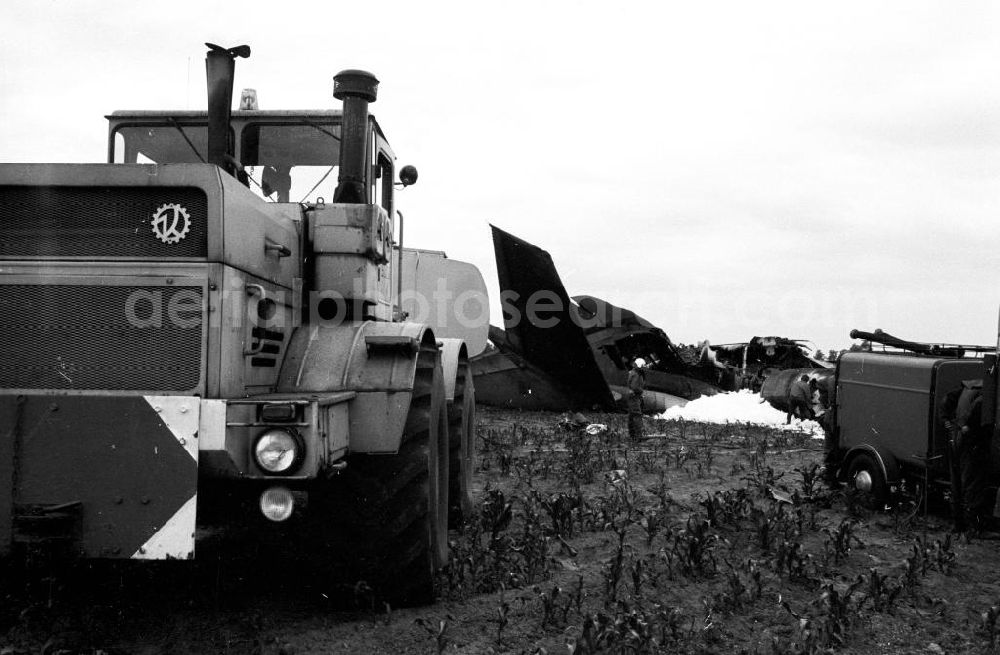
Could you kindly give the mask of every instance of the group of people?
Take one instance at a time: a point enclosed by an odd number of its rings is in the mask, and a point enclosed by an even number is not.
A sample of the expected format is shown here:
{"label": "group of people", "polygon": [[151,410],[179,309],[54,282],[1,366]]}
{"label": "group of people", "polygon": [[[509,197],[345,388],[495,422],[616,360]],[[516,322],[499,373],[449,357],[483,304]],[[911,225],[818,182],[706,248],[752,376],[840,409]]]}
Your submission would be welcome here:
{"label": "group of people", "polygon": [[799,378],[793,381],[789,390],[786,423],[790,423],[793,416],[802,420],[814,420],[820,423],[825,429],[829,427],[830,413],[833,391],[832,387],[833,377],[825,377],[819,380],[806,374],[802,374]]}
{"label": "group of people", "polygon": [[[793,416],[802,420],[817,420],[823,428],[824,434],[824,456],[823,477],[824,481],[828,486],[837,487],[839,483],[836,475],[838,463],[837,445],[833,426],[830,422],[830,393],[827,386],[821,387],[815,378],[810,378],[807,374],[803,374],[792,383],[789,390],[788,405],[786,424],[791,422]],[[816,405],[822,408],[822,415],[817,416]]]}

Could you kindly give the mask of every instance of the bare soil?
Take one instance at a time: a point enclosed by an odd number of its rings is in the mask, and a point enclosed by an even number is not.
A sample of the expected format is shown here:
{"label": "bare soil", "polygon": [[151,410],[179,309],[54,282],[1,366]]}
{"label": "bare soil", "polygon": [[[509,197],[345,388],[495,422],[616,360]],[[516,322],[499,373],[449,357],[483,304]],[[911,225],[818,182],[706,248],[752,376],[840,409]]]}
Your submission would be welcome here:
{"label": "bare soil", "polygon": [[286,578],[274,563],[219,561],[142,566],[37,566],[29,576],[6,569],[0,583],[0,655],[31,653],[268,653],[655,653],[987,653],[995,650],[1000,612],[1000,540],[953,538],[939,500],[927,515],[909,498],[884,511],[871,511],[854,493],[824,488],[817,475],[823,444],[806,436],[743,425],[722,426],[646,419],[647,438],[635,444],[627,441],[624,416],[592,414],[589,419],[608,428],[596,434],[561,426],[558,414],[505,412],[481,408],[475,516],[451,535],[452,565],[440,575],[440,602],[423,608],[390,608],[362,584],[333,587]]}

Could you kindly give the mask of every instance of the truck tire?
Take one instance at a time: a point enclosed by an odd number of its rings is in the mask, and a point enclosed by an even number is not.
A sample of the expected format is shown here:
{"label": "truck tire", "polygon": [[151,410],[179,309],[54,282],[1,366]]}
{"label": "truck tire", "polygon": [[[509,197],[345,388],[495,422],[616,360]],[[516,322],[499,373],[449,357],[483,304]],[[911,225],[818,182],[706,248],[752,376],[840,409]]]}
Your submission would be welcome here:
{"label": "truck tire", "polygon": [[448,522],[449,528],[459,528],[470,515],[473,507],[472,494],[472,484],[475,450],[475,415],[476,409],[471,367],[467,360],[459,363],[455,386],[454,400],[448,406],[449,457],[449,501]]}
{"label": "truck tire", "polygon": [[847,481],[850,486],[861,494],[864,504],[873,509],[883,509],[889,500],[888,486],[882,469],[874,457],[866,453],[860,453],[852,458],[848,468]]}
{"label": "truck tire", "polygon": [[314,506],[310,538],[330,568],[334,579],[351,587],[364,580],[376,598],[395,606],[433,603],[436,572],[448,561],[447,531],[447,431],[443,376],[437,349],[431,341],[422,345],[419,353],[413,393],[399,450],[395,455],[356,454],[349,457],[345,471],[328,485]]}

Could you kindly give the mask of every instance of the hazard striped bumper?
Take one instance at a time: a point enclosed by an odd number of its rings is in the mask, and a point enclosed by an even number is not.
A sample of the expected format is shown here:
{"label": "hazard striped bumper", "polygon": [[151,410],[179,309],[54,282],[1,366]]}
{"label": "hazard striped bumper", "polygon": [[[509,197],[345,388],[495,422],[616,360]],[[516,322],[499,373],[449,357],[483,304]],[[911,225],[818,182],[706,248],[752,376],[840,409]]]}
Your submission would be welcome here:
{"label": "hazard striped bumper", "polygon": [[77,556],[93,558],[183,559],[194,557],[198,470],[198,437],[201,402],[197,396],[106,396],[0,395],[0,556],[20,546],[39,547],[58,546]]}

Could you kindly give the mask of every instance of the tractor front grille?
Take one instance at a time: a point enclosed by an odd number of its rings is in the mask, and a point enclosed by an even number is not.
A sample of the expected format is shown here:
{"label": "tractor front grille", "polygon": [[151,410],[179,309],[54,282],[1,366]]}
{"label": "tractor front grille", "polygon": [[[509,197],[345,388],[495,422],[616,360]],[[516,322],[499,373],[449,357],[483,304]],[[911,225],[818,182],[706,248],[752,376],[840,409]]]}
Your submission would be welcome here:
{"label": "tractor front grille", "polygon": [[[0,257],[102,257],[167,259],[174,258],[204,258],[207,253],[207,198],[205,192],[199,188],[154,186],[147,187],[127,186],[1,186],[0,191]],[[154,218],[162,207],[167,219],[154,230]]]}
{"label": "tractor front grille", "polygon": [[[203,336],[202,321],[203,292],[201,287],[61,285],[16,284],[0,286],[0,332],[7,346],[0,358],[0,388],[31,389],[168,391],[194,391],[201,380]],[[185,310],[171,312],[171,307]]]}

